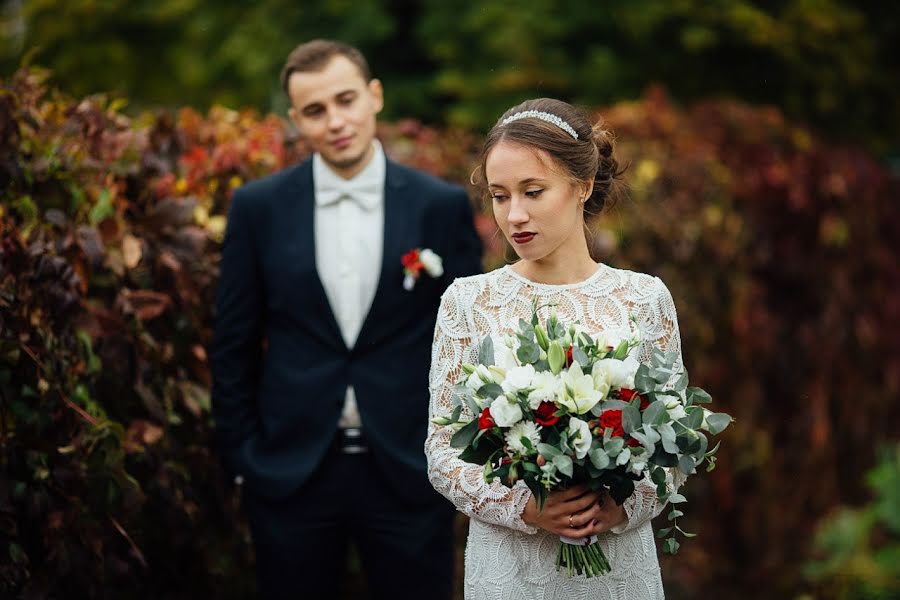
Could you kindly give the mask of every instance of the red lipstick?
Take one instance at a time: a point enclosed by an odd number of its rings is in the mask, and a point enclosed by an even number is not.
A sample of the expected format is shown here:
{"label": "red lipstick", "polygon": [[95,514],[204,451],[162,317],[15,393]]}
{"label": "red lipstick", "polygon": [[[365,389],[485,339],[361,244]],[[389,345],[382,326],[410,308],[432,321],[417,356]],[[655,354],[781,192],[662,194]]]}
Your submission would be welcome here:
{"label": "red lipstick", "polygon": [[537,233],[531,232],[523,232],[521,233],[515,233],[511,235],[514,242],[518,244],[526,244],[533,240]]}

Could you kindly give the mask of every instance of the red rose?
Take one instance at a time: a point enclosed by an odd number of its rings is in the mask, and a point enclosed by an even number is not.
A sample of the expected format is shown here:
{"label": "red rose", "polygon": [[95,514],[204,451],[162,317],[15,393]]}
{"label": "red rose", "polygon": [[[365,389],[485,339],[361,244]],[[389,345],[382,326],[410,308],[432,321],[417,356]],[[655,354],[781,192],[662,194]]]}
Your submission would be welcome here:
{"label": "red rose", "polygon": [[535,412],[535,421],[544,426],[550,426],[554,425],[559,421],[559,417],[554,415],[557,409],[556,405],[552,402],[546,401],[542,401]]}
{"label": "red rose", "polygon": [[622,410],[606,410],[600,416],[600,425],[603,429],[610,428],[613,430],[612,435],[614,437],[624,437],[624,431],[622,425]]}
{"label": "red rose", "polygon": [[573,346],[570,345],[567,351],[566,356],[566,366],[568,367],[572,365],[573,361]]}
{"label": "red rose", "polygon": [[639,441],[634,438],[629,437],[629,438],[626,442],[626,444],[630,447],[636,447],[641,445]]}
{"label": "red rose", "polygon": [[489,407],[485,407],[479,418],[479,424],[478,426],[479,430],[489,429],[494,427],[495,423],[489,411]]}

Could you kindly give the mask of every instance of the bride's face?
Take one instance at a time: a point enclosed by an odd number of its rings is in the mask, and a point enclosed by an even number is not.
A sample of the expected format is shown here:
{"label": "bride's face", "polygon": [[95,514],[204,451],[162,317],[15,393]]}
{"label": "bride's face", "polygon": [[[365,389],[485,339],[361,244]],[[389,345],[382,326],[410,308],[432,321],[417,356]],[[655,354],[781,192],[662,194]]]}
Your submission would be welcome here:
{"label": "bride's face", "polygon": [[490,152],[485,161],[485,175],[492,200],[494,216],[498,226],[521,259],[531,261],[539,261],[584,244],[583,215],[579,198],[584,195],[584,189],[567,178],[546,152],[514,143],[500,142]]}

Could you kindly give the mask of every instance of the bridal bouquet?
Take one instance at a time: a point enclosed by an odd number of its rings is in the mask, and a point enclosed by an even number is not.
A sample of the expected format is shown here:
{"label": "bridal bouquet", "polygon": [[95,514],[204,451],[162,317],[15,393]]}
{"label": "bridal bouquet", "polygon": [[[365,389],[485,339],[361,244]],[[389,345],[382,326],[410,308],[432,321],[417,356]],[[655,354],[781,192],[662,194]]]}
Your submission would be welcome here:
{"label": "bridal bouquet", "polygon": [[[689,387],[686,371],[675,372],[676,353],[655,350],[649,364],[640,364],[630,354],[641,342],[641,333],[633,322],[623,339],[589,334],[578,324],[562,324],[552,307],[545,325],[540,321],[536,305],[530,322],[521,319],[517,333],[508,336],[495,348],[490,335],[481,342],[478,365],[464,364],[462,378],[454,387],[454,409],[452,414],[434,419],[435,423],[455,428],[450,446],[461,449],[460,459],[483,466],[487,482],[497,479],[510,488],[522,479],[532,492],[540,509],[551,491],[583,483],[593,490],[605,489],[619,506],[635,491],[634,483],[649,474],[660,501],[675,505],[684,503],[686,498],[669,488],[676,469],[686,477],[705,461],[712,471],[718,445],[710,450],[707,434],[718,435],[733,420],[728,414],[712,412],[703,406],[712,400],[701,388]],[[556,568],[589,577],[609,573],[610,566],[595,536],[588,540],[562,538]],[[692,538],[676,524],[682,512],[675,507],[667,516],[672,525],[658,532],[658,537],[666,537],[663,551],[673,554],[679,549],[675,531]],[[468,421],[461,416],[465,405],[475,417]]]}

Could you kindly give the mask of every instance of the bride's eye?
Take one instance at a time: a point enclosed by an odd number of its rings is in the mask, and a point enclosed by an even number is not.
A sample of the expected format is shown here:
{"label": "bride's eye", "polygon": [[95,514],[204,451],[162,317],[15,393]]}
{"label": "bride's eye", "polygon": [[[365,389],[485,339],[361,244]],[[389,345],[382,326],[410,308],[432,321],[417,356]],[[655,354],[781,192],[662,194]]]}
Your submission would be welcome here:
{"label": "bride's eye", "polygon": [[494,202],[501,202],[506,199],[506,196],[501,194],[493,194],[491,197]]}
{"label": "bride's eye", "polygon": [[525,192],[526,196],[533,198],[536,198],[541,195],[541,193],[545,190],[541,189],[537,189],[533,190],[529,190]]}

